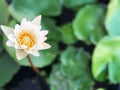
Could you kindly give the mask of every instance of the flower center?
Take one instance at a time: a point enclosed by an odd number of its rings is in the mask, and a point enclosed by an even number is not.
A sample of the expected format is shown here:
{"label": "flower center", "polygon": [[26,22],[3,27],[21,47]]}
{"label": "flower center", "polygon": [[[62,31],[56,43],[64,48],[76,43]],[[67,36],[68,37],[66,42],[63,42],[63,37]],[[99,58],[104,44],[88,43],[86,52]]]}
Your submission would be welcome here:
{"label": "flower center", "polygon": [[21,32],[18,36],[17,41],[19,45],[23,45],[27,47],[26,49],[30,49],[31,48],[35,45],[35,37],[32,33],[26,32]]}

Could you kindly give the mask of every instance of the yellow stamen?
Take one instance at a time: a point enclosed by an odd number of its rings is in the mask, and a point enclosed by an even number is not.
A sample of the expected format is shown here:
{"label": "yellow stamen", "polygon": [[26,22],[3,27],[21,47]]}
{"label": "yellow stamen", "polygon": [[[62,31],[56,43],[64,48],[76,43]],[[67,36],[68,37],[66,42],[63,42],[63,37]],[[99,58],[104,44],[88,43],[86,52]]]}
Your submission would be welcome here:
{"label": "yellow stamen", "polygon": [[26,49],[32,48],[35,44],[35,37],[32,33],[24,31],[20,33],[19,34],[17,40],[18,44],[20,45],[24,45],[28,48]]}

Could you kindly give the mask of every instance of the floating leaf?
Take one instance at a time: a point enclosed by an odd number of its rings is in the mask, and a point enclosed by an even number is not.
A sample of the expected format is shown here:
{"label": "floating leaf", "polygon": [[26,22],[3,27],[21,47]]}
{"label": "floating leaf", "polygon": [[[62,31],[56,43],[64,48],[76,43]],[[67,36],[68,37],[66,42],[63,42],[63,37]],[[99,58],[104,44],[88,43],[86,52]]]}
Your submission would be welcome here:
{"label": "floating leaf", "polygon": [[105,14],[104,10],[105,10],[102,6],[96,5],[88,5],[79,10],[73,22],[73,24],[74,32],[77,38],[87,43],[87,44],[94,43],[92,44],[97,44],[97,43],[105,34],[105,32],[102,24],[104,19],[104,14]]}
{"label": "floating leaf", "polygon": [[48,40],[54,41],[58,42],[56,41],[60,41],[61,36],[61,32],[60,34],[59,29],[56,25],[56,21],[54,19],[46,17],[43,17],[42,20],[41,24],[42,28],[42,30],[48,30],[49,32],[49,34],[47,36]]}
{"label": "floating leaf", "polygon": [[0,87],[4,86],[5,84],[11,80],[13,76],[20,68],[20,67],[17,63],[13,61],[11,57],[6,53],[4,51],[4,54],[3,52],[1,56],[0,54]]}
{"label": "floating leaf", "polygon": [[61,63],[57,65],[53,66],[51,76],[50,74],[50,78],[51,90],[88,90],[89,87],[89,90],[93,90],[93,85],[94,83],[91,77],[90,73],[88,69],[89,55],[89,54],[82,49],[79,49],[77,50],[72,47],[68,47],[62,54],[60,60],[61,58]]}
{"label": "floating leaf", "polygon": [[[0,43],[0,55],[1,55],[4,48],[3,47],[2,43]],[[2,35],[0,35],[0,41],[2,41]]]}
{"label": "floating leaf", "polygon": [[115,35],[119,36],[120,34],[120,0],[111,0],[108,6],[107,15],[106,16],[105,25],[109,35],[112,35],[117,36]]}
{"label": "floating leaf", "polygon": [[95,49],[94,54],[93,52],[92,63],[92,70],[94,78],[100,81],[104,81],[105,79],[109,78],[110,82],[113,83],[119,83],[120,81],[120,77],[119,79],[120,74],[120,70],[119,72],[120,66],[120,57],[119,52],[120,54],[120,37],[112,37],[108,36],[110,37],[105,37],[105,38],[101,40]]}
{"label": "floating leaf", "polygon": [[98,0],[60,0],[62,4],[66,6],[67,7],[72,8],[73,7],[82,5],[96,2]]}
{"label": "floating leaf", "polygon": [[[74,48],[70,47],[69,47],[62,53],[61,58],[62,67],[63,75],[65,73],[66,74],[67,72],[67,76],[71,77],[69,78],[74,78],[79,76],[80,74],[84,73],[84,70],[85,72],[88,66],[89,56],[89,54],[82,49],[75,50]],[[79,71],[81,68],[81,72]],[[72,69],[72,73],[71,71]]]}
{"label": "floating leaf", "polygon": [[77,40],[77,39],[74,34],[73,31],[72,25],[73,24],[69,23],[67,24],[66,24],[62,26],[60,31],[62,36],[61,39],[62,37],[62,42],[69,45],[70,44],[74,44]]}
{"label": "floating leaf", "polygon": [[13,19],[9,21],[8,26],[9,26],[13,28],[14,28],[17,23],[17,21],[16,21]]}
{"label": "floating leaf", "polygon": [[96,89],[99,90],[105,90],[107,89],[101,88]]}
{"label": "floating leaf", "polygon": [[[53,67],[52,72],[50,75],[50,86],[51,90],[88,90],[89,87],[89,90],[93,90],[93,87],[94,83],[90,77],[90,75],[85,73],[82,73],[84,74],[76,78],[72,79],[70,79],[63,75],[61,71],[60,70],[60,65],[57,65]],[[68,75],[67,72],[66,75]]]}
{"label": "floating leaf", "polygon": [[9,10],[10,8],[10,12],[11,14],[16,20],[21,21],[22,18],[33,19],[35,17],[40,14],[46,16],[56,16],[60,14],[61,12],[61,6],[59,0],[34,0],[36,1],[32,0],[12,0],[12,5],[11,3]]}
{"label": "floating leaf", "polygon": [[0,25],[5,24],[7,23],[9,15],[6,1],[4,0],[0,0]]}

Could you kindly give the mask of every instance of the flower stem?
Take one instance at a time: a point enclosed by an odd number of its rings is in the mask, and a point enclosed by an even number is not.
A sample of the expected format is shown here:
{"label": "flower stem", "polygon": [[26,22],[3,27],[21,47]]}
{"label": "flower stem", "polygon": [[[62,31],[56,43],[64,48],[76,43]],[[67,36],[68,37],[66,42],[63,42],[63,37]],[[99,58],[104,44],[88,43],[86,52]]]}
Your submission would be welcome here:
{"label": "flower stem", "polygon": [[40,75],[40,73],[39,69],[34,66],[31,59],[29,55],[28,54],[27,58],[29,62],[32,67],[32,68],[35,72],[36,74]]}

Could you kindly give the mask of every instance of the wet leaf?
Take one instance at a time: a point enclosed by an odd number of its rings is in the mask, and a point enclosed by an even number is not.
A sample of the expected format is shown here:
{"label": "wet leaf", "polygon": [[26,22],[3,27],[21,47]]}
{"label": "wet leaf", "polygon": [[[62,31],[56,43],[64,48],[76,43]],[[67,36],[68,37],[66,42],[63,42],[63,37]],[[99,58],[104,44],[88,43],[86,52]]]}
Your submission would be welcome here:
{"label": "wet leaf", "polygon": [[7,23],[9,15],[8,10],[7,4],[5,0],[0,0],[0,25],[5,24]]}
{"label": "wet leaf", "polygon": [[10,8],[10,12],[11,14],[16,20],[21,21],[22,18],[32,19],[38,15],[49,16],[56,16],[60,14],[61,12],[61,6],[59,1],[57,0],[34,0],[36,1],[32,0],[18,0],[20,1],[16,0],[12,0],[12,5],[11,3],[9,10]]}
{"label": "wet leaf", "polygon": [[[76,49],[72,47],[68,47],[62,54],[60,59],[61,59],[62,68],[60,69],[64,72],[62,73],[66,75],[67,72],[67,77],[72,78],[78,77],[80,74],[84,73],[84,70],[85,72],[88,66],[89,58],[90,58],[89,54],[82,49],[83,48],[75,50]],[[82,69],[81,70],[81,71],[78,70]]]}
{"label": "wet leaf", "polygon": [[[91,78],[89,74],[84,73],[84,74],[74,79],[70,79],[63,75],[61,71],[60,70],[60,65],[57,65],[53,67],[52,72],[50,75],[50,86],[51,90],[88,90],[89,87],[89,90],[93,90],[93,87],[94,83]],[[68,75],[67,72],[66,75]]]}
{"label": "wet leaf", "polygon": [[105,31],[103,27],[104,27],[102,23],[103,23],[104,19],[104,15],[105,13],[104,10],[106,9],[101,6],[97,5],[88,5],[79,10],[73,22],[73,26],[75,35],[78,39],[83,41],[87,43],[87,44],[94,43],[92,44],[97,44],[99,40],[103,38],[105,34]]}
{"label": "wet leaf", "polygon": [[50,80],[51,90],[62,90],[60,89],[65,90],[88,90],[89,87],[89,90],[93,90],[92,85],[93,87],[94,83],[91,77],[90,73],[88,69],[89,55],[89,54],[82,49],[83,48],[76,50],[76,49],[72,47],[68,47],[62,54],[60,59],[61,61],[61,63],[53,66],[52,71],[50,75]]}
{"label": "wet leaf", "polygon": [[41,24],[42,28],[42,30],[48,30],[49,32],[49,34],[47,36],[48,40],[57,42],[61,40],[61,34],[57,25],[56,26],[56,21],[54,19],[46,17],[43,17],[42,20]]}
{"label": "wet leaf", "polygon": [[18,72],[17,71],[21,68],[20,67],[17,63],[13,61],[11,57],[6,53],[4,51],[4,54],[3,52],[1,56],[0,54],[0,87],[2,87],[12,79],[14,74]]}
{"label": "wet leaf", "polygon": [[111,0],[108,6],[106,18],[105,23],[105,25],[109,35],[110,35],[117,36],[115,35],[119,36],[120,34],[120,24],[119,26],[120,22],[120,0]]}
{"label": "wet leaf", "polygon": [[74,34],[73,32],[73,28],[71,23],[70,23],[63,25],[61,28],[60,33],[61,31],[61,36],[62,42],[69,45],[70,44],[74,44],[77,40],[77,39]]}
{"label": "wet leaf", "polygon": [[109,79],[111,83],[119,83],[120,81],[120,77],[119,79],[120,74],[120,70],[119,72],[120,66],[120,54],[119,56],[120,50],[120,37],[112,37],[108,36],[110,37],[105,37],[105,38],[101,40],[95,49],[94,54],[93,52],[92,63],[92,71],[94,78],[95,78],[100,81],[103,81],[107,79],[107,78]]}
{"label": "wet leaf", "polygon": [[67,7],[71,8],[82,5],[96,2],[98,0],[60,0],[62,4],[66,6]]}

